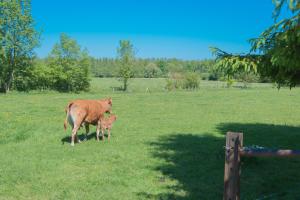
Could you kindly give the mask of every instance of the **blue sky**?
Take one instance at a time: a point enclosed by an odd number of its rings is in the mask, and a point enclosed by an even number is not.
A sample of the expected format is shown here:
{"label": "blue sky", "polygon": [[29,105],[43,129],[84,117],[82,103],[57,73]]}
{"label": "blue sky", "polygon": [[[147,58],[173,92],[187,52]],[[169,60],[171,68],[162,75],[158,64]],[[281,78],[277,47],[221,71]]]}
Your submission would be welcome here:
{"label": "blue sky", "polygon": [[161,57],[187,59],[195,59],[212,58],[208,46],[216,46],[231,52],[247,52],[249,48],[248,39],[256,37],[265,29],[273,23],[272,15],[273,7],[272,0],[229,0],[231,1],[217,0],[212,1],[204,0],[87,0],[83,1],[75,0],[32,0],[32,12],[37,26],[43,30],[42,37],[41,46],[36,49],[38,56],[43,57],[47,56],[54,44],[59,38],[59,34],[63,32],[76,39],[82,47],[86,47],[89,51],[90,55],[97,57],[115,57],[119,39],[127,39],[131,40],[137,50],[137,57],[147,58],[152,57]]}

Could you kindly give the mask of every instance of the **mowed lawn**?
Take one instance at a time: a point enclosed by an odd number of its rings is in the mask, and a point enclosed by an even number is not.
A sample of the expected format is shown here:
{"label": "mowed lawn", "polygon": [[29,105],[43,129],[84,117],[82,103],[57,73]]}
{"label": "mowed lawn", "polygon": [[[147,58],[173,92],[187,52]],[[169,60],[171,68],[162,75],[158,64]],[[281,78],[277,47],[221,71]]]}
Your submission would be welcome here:
{"label": "mowed lawn", "polygon": [[[129,84],[130,91],[125,93],[115,90],[121,83],[114,79],[93,79],[91,91],[87,93],[71,94],[52,92],[11,93],[7,95],[0,95],[0,199],[97,199],[118,200],[151,199],[166,200],[177,199],[181,200],[222,199],[223,189],[225,132],[230,131],[244,132],[244,142],[245,146],[256,145],[274,148],[300,149],[300,88],[290,90],[285,88],[278,90],[269,85],[254,85],[247,89],[235,88],[224,88],[223,83],[202,81],[200,89],[196,91],[184,91],[168,92],[163,89],[165,83],[164,79],[135,79]],[[242,199],[300,199],[300,158],[254,158],[252,159],[243,159],[242,167],[241,188]],[[113,128],[111,141],[97,142],[95,138],[95,127],[91,129],[89,140],[71,147],[69,142],[71,129],[63,130],[63,122],[65,118],[64,108],[68,102],[74,99],[99,99],[112,96],[113,102],[113,112],[119,116]],[[85,133],[82,128],[78,134]]]}

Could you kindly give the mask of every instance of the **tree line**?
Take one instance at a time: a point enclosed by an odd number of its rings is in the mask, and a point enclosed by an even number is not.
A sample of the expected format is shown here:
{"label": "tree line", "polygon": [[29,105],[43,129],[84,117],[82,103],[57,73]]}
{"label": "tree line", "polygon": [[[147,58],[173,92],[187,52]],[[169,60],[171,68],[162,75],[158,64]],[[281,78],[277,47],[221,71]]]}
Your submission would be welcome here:
{"label": "tree line", "polygon": [[[212,72],[212,67],[213,69],[215,63],[213,59],[197,60],[182,60],[174,58],[170,59],[171,58],[146,58],[144,59],[140,58],[136,58],[132,64],[132,69],[135,77],[142,78],[150,78],[167,77],[169,73],[176,72],[195,72],[201,74],[207,79],[208,73]],[[114,77],[118,76],[118,70],[121,63],[119,62],[117,58],[91,58],[91,72],[97,77]]]}

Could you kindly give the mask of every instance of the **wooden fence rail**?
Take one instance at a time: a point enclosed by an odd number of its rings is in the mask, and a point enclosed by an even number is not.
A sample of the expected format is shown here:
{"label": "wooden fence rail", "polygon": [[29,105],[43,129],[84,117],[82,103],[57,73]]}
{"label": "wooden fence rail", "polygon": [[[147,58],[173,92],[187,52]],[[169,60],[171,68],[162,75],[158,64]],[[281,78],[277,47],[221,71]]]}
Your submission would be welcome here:
{"label": "wooden fence rail", "polygon": [[246,150],[246,151],[242,149],[242,150],[239,151],[241,156],[246,157],[291,157],[300,156],[300,151],[298,150]]}
{"label": "wooden fence rail", "polygon": [[240,160],[241,156],[248,157],[291,157],[300,156],[300,150],[282,150],[280,149],[276,150],[272,150],[261,148],[263,149],[259,149],[243,148],[243,133],[228,132],[226,136],[225,158],[224,177],[224,191],[223,200],[240,200],[240,173],[241,175]]}

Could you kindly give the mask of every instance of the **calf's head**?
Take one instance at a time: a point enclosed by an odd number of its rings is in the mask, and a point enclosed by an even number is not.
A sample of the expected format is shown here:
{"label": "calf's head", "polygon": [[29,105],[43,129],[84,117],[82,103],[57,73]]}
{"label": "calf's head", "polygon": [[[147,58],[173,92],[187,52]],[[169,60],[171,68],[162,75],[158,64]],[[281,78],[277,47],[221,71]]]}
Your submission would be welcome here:
{"label": "calf's head", "polygon": [[116,121],[117,117],[116,115],[112,114],[111,113],[110,118],[112,122]]}

